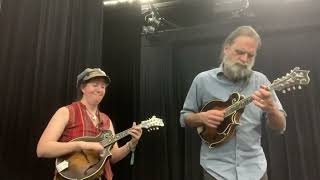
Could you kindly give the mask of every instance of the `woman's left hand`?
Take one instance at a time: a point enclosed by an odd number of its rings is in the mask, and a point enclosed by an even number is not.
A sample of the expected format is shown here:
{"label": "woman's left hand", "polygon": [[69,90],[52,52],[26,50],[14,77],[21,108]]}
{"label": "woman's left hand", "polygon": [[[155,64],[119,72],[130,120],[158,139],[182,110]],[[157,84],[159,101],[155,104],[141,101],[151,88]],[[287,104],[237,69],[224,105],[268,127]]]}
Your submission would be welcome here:
{"label": "woman's left hand", "polygon": [[140,138],[142,134],[142,130],[141,126],[135,124],[137,123],[133,122],[133,124],[131,128],[129,130],[129,134],[131,135],[132,139],[130,140],[133,146],[136,146],[137,145]]}

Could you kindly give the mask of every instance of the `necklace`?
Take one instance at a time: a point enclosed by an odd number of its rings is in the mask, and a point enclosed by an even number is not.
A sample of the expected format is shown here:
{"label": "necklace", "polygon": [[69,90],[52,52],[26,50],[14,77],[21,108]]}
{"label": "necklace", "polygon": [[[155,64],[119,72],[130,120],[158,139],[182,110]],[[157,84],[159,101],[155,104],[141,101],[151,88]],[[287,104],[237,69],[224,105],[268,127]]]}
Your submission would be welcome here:
{"label": "necklace", "polygon": [[98,119],[95,112],[95,114],[94,114],[87,110],[86,110],[89,116],[92,121],[96,121]]}

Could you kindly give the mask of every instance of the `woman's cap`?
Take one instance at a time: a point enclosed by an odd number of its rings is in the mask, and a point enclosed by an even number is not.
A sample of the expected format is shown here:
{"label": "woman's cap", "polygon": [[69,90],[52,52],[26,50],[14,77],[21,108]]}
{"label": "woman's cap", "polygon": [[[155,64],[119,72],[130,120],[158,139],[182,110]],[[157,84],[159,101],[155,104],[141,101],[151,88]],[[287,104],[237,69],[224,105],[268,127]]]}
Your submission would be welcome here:
{"label": "woman's cap", "polygon": [[107,86],[108,85],[111,83],[111,80],[109,76],[103,71],[99,68],[87,68],[77,76],[77,87],[79,87],[79,86],[82,82],[87,81],[93,78],[97,77],[101,77],[105,78]]}

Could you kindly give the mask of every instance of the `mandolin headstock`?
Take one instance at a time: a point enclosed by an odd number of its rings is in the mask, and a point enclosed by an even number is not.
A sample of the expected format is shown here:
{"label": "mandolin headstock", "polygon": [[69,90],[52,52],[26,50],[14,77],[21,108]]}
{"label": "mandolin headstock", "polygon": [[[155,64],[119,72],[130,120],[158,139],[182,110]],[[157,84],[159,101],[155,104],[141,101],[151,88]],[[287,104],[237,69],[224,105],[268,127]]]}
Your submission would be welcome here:
{"label": "mandolin headstock", "polygon": [[310,81],[308,74],[311,71],[307,70],[300,70],[300,68],[298,67],[296,67],[284,76],[273,81],[273,82],[269,88],[272,89],[285,93],[288,91],[299,89],[302,89],[301,85],[307,85]]}
{"label": "mandolin headstock", "polygon": [[149,131],[155,130],[159,130],[159,128],[164,126],[163,120],[159,118],[155,117],[157,116],[153,116],[149,119],[144,121],[141,121],[141,127],[147,129]]}

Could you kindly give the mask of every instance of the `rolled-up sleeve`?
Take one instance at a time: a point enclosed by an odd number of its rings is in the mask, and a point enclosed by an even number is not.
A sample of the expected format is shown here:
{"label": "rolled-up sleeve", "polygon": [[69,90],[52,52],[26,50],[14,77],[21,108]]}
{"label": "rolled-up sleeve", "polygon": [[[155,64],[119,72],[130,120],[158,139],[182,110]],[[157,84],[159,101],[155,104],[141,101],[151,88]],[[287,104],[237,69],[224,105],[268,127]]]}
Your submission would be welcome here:
{"label": "rolled-up sleeve", "polygon": [[[272,92],[272,96],[274,101],[276,105],[278,110],[282,112],[284,115],[286,119],[287,115],[287,114],[283,108],[283,107],[275,91],[275,90],[270,91]],[[276,132],[282,134],[285,132],[286,128],[285,126],[283,129],[277,130],[278,131],[273,130],[273,132]],[[270,86],[271,84],[271,82],[266,78],[268,77],[265,77],[265,81],[264,84],[267,84],[265,85]],[[265,116],[265,120],[268,120],[267,117],[268,116]]]}
{"label": "rolled-up sleeve", "polygon": [[180,123],[181,127],[185,127],[185,118],[188,113],[197,113],[199,110],[199,106],[200,102],[198,102],[198,98],[197,89],[198,88],[197,81],[197,76],[193,81],[187,95],[184,103],[183,108],[180,112]]}

